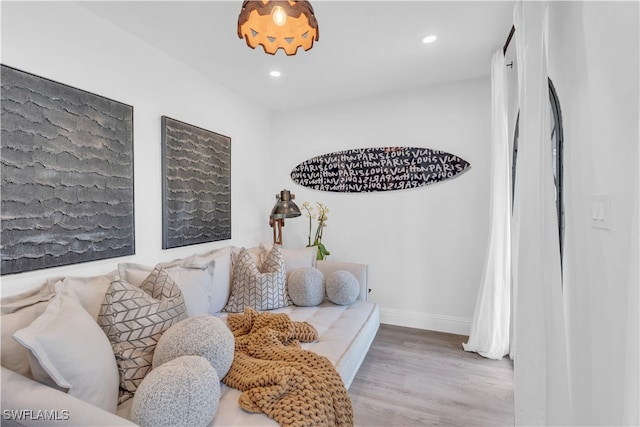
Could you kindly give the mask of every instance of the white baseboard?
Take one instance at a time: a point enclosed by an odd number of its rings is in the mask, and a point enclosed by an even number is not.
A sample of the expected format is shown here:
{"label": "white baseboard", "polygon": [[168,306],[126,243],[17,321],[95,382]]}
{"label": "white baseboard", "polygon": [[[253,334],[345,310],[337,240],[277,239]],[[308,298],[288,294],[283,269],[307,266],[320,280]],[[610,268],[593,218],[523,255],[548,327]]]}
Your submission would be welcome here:
{"label": "white baseboard", "polygon": [[399,326],[443,332],[468,336],[470,332],[471,324],[472,319],[449,316],[407,311],[380,307],[380,317],[381,323]]}

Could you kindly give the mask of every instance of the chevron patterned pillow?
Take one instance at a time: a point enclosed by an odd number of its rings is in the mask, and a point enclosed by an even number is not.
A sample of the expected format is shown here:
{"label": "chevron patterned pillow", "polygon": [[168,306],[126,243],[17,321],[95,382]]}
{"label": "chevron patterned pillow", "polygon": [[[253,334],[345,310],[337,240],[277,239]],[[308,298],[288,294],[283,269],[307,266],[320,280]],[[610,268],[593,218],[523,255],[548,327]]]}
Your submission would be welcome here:
{"label": "chevron patterned pillow", "polygon": [[178,285],[173,281],[164,268],[157,266],[139,287],[120,279],[113,281],[106,292],[97,321],[109,339],[115,355],[120,375],[120,391],[119,404],[131,398],[147,373],[151,370],[154,349],[162,333],[174,324],[186,318],[186,305]]}
{"label": "chevron patterned pillow", "polygon": [[233,284],[230,298],[223,311],[228,312],[243,312],[246,305],[256,310],[269,310],[288,306],[293,304],[286,290],[286,273],[284,260],[277,246],[275,244],[259,268],[248,251],[242,248],[234,265]]}

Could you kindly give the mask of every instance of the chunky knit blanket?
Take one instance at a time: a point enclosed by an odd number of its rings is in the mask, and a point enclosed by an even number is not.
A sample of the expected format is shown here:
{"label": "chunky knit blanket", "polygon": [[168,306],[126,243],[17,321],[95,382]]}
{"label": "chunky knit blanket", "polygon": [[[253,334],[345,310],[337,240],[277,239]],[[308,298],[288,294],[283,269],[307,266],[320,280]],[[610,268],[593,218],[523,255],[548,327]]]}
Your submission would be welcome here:
{"label": "chunky knit blanket", "polygon": [[317,340],[317,332],[313,326],[305,322],[293,322],[288,315],[265,312],[261,313],[247,307],[243,314],[230,314],[226,320],[235,337],[235,351],[233,364],[222,382],[243,392],[239,399],[240,406],[248,412],[263,412],[283,426],[353,426],[353,415],[351,401],[343,382],[335,368],[327,358],[300,347],[300,342],[311,342]]}

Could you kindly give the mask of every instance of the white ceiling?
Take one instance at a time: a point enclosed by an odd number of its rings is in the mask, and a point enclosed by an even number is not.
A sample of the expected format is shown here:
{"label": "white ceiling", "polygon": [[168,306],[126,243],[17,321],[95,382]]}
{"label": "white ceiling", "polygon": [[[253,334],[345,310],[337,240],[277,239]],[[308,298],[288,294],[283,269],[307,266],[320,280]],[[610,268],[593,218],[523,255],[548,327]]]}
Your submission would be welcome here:
{"label": "white ceiling", "polygon": [[[284,110],[338,102],[342,100],[489,75],[491,54],[503,46],[512,24],[513,1],[346,1],[312,0],[319,27],[320,39],[309,52],[299,49],[297,55],[288,57],[281,50],[274,56],[264,53],[261,48],[252,50],[237,35],[237,20],[242,0],[232,1],[110,1],[81,3],[84,7],[232,90],[272,110]],[[431,44],[422,44],[421,39],[428,34],[437,34],[438,40]],[[268,72],[278,69],[282,74],[280,78],[272,78]]]}

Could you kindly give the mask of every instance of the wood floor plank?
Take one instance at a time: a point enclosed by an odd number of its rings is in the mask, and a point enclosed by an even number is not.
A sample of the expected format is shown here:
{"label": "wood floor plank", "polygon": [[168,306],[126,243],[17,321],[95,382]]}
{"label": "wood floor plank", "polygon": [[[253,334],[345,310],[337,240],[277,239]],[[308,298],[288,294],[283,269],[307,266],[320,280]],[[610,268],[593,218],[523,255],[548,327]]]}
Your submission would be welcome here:
{"label": "wood floor plank", "polygon": [[468,341],[466,336],[407,328],[382,324],[368,354],[349,389],[353,405],[355,426],[514,426],[513,389],[513,364],[508,358],[497,361],[484,358],[474,353],[465,352],[462,348],[462,343]]}

